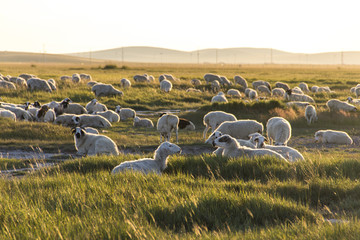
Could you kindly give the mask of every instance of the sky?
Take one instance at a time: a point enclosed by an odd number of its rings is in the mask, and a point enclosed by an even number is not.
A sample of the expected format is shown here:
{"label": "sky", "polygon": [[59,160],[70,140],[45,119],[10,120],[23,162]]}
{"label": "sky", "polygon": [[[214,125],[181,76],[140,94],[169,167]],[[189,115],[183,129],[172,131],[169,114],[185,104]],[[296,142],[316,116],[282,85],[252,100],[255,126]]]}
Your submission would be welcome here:
{"label": "sky", "polygon": [[0,27],[1,31],[0,44],[0,51],[14,51],[60,53],[84,52],[131,46],[148,46],[190,51],[209,48],[227,48],[240,47],[269,48],[298,53],[312,53],[342,51],[360,51],[360,17],[359,12],[360,2],[356,0],[326,1],[318,0],[169,0],[12,0],[0,0]]}

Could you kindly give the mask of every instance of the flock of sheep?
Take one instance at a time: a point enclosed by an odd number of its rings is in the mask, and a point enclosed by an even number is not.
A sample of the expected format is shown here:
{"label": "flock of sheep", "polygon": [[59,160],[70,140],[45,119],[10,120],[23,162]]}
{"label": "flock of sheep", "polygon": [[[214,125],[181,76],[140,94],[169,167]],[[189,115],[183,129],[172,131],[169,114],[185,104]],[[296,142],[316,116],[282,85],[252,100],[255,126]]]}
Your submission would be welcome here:
{"label": "flock of sheep", "polygon": [[[68,97],[59,102],[55,101],[43,104],[38,102],[19,104],[0,102],[0,117],[8,117],[17,120],[48,122],[72,127],[77,154],[82,155],[110,154],[115,155],[119,154],[118,148],[114,141],[108,137],[99,133],[97,129],[111,127],[112,123],[132,119],[134,127],[155,127],[151,119],[138,117],[133,109],[118,106],[113,110],[109,110],[107,106],[94,99],[87,103],[85,107],[77,103],[73,103]],[[287,146],[292,131],[290,123],[282,117],[274,117],[269,119],[266,125],[266,134],[270,144],[265,144],[266,138],[262,135],[264,130],[263,125],[255,120],[239,120],[232,114],[221,111],[213,111],[206,114],[203,119],[205,127],[203,134],[205,142],[217,147],[213,154],[229,157],[251,157],[268,155],[286,161],[293,162],[305,159],[301,153],[295,149]],[[178,144],[178,129],[195,130],[195,125],[190,121],[169,113],[159,116],[156,127],[160,135],[160,145],[155,151],[153,158],[149,158],[124,162],[113,169],[112,173],[130,169],[146,173],[150,172],[161,173],[166,167],[168,157],[181,151],[180,147],[170,142],[171,132],[175,130],[176,138]],[[287,83],[277,82],[273,90],[269,82],[260,80],[252,82],[252,88],[249,87],[247,82],[242,76],[234,76],[234,82],[240,86],[249,101],[257,99],[261,96],[270,96],[282,98],[287,101],[288,106],[295,105],[299,107],[305,107],[305,117],[309,125],[318,119],[315,107],[311,104],[315,103],[314,99],[306,93],[311,92],[331,92],[330,88],[314,86],[310,89],[306,83],[302,83],[291,89]],[[32,90],[51,92],[56,90],[56,83],[54,79],[44,80],[30,74],[22,74],[17,77],[6,76],[0,75],[0,88],[16,89],[16,87],[24,87]],[[123,96],[123,92],[108,84],[93,81],[89,74],[74,74],[70,76],[61,76],[62,81],[72,80],[75,84],[85,80],[96,97],[107,96]],[[210,102],[227,102],[226,95],[220,91],[222,86],[230,86],[234,84],[225,77],[209,73],[204,75],[204,80],[210,85],[213,92],[217,93]],[[333,130],[320,130],[315,133],[315,140],[325,143],[352,144],[353,142],[350,136],[345,132]],[[330,99],[326,104],[330,111],[356,111],[354,104],[360,104],[360,99],[353,99],[349,97],[347,102],[336,99]],[[168,94],[173,87],[172,82],[180,81],[169,74],[164,74],[159,77],[160,89]],[[155,77],[145,74],[133,76],[134,82],[153,82]],[[229,89],[226,94],[231,97],[242,98],[242,93],[236,89]],[[131,81],[125,78],[120,80],[120,85],[124,88],[131,88]],[[360,85],[350,89],[356,96],[360,96]],[[192,79],[191,84],[195,87],[201,84],[200,79]],[[188,88],[186,92],[198,92],[201,90],[194,88]],[[212,134],[206,139],[207,133],[211,127]]]}

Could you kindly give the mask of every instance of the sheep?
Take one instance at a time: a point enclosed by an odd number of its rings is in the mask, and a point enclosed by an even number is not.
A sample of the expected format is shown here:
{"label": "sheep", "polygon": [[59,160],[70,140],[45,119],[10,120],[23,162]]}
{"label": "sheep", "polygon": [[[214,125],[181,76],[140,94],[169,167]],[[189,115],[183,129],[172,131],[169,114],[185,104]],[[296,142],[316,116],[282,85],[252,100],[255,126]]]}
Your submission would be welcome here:
{"label": "sheep", "polygon": [[244,91],[246,97],[249,97],[249,93],[251,90],[255,90],[251,88],[246,88]]}
{"label": "sheep", "polygon": [[271,92],[268,87],[264,85],[261,85],[257,87],[257,91],[260,93],[258,94],[262,93],[268,96],[271,96]]}
{"label": "sheep", "polygon": [[296,101],[309,102],[313,103],[315,102],[313,98],[307,95],[303,94],[301,94],[293,93],[291,89],[290,89],[285,92],[285,97],[284,95],[285,100],[290,101]]}
{"label": "sheep", "polygon": [[280,88],[284,90],[285,91],[290,89],[289,85],[285,83],[280,82],[276,82],[275,84],[275,88]]}
{"label": "sheep", "polygon": [[149,75],[145,74],[143,75],[135,75],[133,78],[135,82],[149,82],[151,81]]}
{"label": "sheep", "polygon": [[48,82],[45,80],[40,79],[36,78],[31,78],[27,80],[27,82],[28,88],[32,91],[36,90],[45,91],[51,93],[52,91],[50,86]]}
{"label": "sheep", "polygon": [[19,120],[32,121],[33,119],[33,115],[24,109],[19,107],[6,105],[7,104],[0,104],[0,108],[2,108],[8,110],[12,112],[16,115],[16,120],[19,121]]}
{"label": "sheep", "polygon": [[98,83],[100,84],[96,84],[92,87],[91,91],[94,92],[94,93],[96,97],[105,96],[123,96],[123,92],[114,88],[111,84],[106,84]]}
{"label": "sheep", "polygon": [[256,89],[259,87],[257,86],[264,85],[271,91],[272,90],[271,87],[270,83],[266,81],[260,80],[256,80],[258,81],[254,81],[252,84],[253,88]]}
{"label": "sheep", "polygon": [[355,105],[360,105],[360,99],[353,99],[352,97],[348,97],[347,100],[348,103]]}
{"label": "sheep", "polygon": [[307,122],[309,126],[312,122],[313,123],[318,120],[318,119],[315,107],[312,105],[308,105],[305,109],[305,117],[307,121]]}
{"label": "sheep", "polygon": [[248,93],[250,101],[251,100],[253,100],[257,98],[258,96],[258,95],[256,91],[257,90],[251,89],[250,90]]}
{"label": "sheep", "polygon": [[241,139],[248,140],[250,134],[258,132],[258,133],[262,133],[264,128],[263,125],[255,120],[238,120],[236,121],[226,121],[221,123],[215,130],[220,132],[224,134],[228,134],[237,139]]}
{"label": "sheep", "polygon": [[93,81],[89,81],[87,84],[88,87],[92,87],[97,84],[99,84],[99,82]]}
{"label": "sheep", "polygon": [[304,158],[302,154],[300,152],[293,148],[286,146],[277,146],[269,145],[265,144],[265,137],[261,135],[258,135],[251,139],[251,140],[255,142],[257,148],[264,148],[272,150],[280,154],[289,161],[292,162],[298,161],[300,160],[304,160]]}
{"label": "sheep", "polygon": [[106,136],[105,135],[88,133],[83,129],[79,127],[75,127],[77,128],[71,130],[74,135],[75,148],[77,151],[76,155],[98,155],[102,154],[113,155],[119,155],[119,151],[117,146],[113,140]]}
{"label": "sheep", "polygon": [[282,99],[285,95],[285,90],[282,88],[275,88],[273,89],[272,90],[272,95],[275,97],[282,97]]}
{"label": "sheep", "polygon": [[292,89],[292,93],[301,94],[302,95],[305,93],[297,86]]}
{"label": "sheep", "polygon": [[181,148],[175,144],[168,142],[164,142],[159,145],[159,147],[155,150],[153,158],[145,158],[137,160],[130,161],[126,161],[120,164],[114,168],[111,172],[111,174],[116,174],[121,172],[130,170],[140,172],[145,174],[152,173],[160,174],[166,169],[167,165],[168,157],[171,155],[176,154],[181,152]]}
{"label": "sheep", "polygon": [[65,76],[61,76],[60,79],[62,81],[64,81],[72,79],[72,77],[71,76],[63,75]]}
{"label": "sheep", "polygon": [[215,74],[209,73],[208,73],[204,75],[204,78],[207,84],[214,81],[214,80],[218,80],[216,81],[221,82],[220,76]]}
{"label": "sheep", "polygon": [[103,116],[97,115],[83,114],[81,115],[76,115],[72,117],[73,122],[76,126],[85,127],[103,128],[107,128],[112,126],[110,122],[105,118]]}
{"label": "sheep", "polygon": [[224,76],[220,76],[220,81],[218,81],[222,84],[220,85],[223,85],[231,86],[233,84]]}
{"label": "sheep", "polygon": [[98,112],[94,112],[93,114],[100,115],[107,119],[108,121],[112,123],[113,122],[119,122],[120,120],[120,116],[116,112],[111,110],[107,110],[107,111]]}
{"label": "sheep", "polygon": [[170,141],[171,133],[172,130],[175,130],[176,136],[176,143],[178,143],[178,129],[179,119],[176,115],[170,114],[164,114],[158,119],[157,124],[157,129],[160,133],[160,144],[162,141],[162,137],[164,137],[164,141]]}
{"label": "sheep", "polygon": [[79,115],[82,114],[87,114],[88,112],[83,106],[77,103],[71,103],[71,101],[68,97],[67,99],[63,100],[60,104],[58,108],[58,113],[67,113]]}
{"label": "sheep", "polygon": [[316,93],[318,91],[319,87],[315,85],[311,87],[311,92]]}
{"label": "sheep", "polygon": [[[223,135],[225,135],[218,131],[214,131],[205,142],[206,144],[210,144],[214,146],[216,145],[214,143],[215,139],[216,139]],[[240,146],[243,146],[251,148],[256,148],[255,144],[249,140],[240,139],[236,139]],[[219,148],[213,152],[216,155],[220,155],[222,154],[222,150],[220,150]],[[249,137],[251,135],[250,133]]]}
{"label": "sheep", "polygon": [[54,110],[52,109],[48,109],[48,110],[45,114],[43,120],[45,122],[54,122],[56,118],[56,114]]}
{"label": "sheep", "polygon": [[331,99],[326,102],[326,105],[330,111],[338,111],[342,110],[348,112],[358,111],[357,110],[357,108],[353,105],[346,102],[341,101],[337,99]]}
{"label": "sheep", "polygon": [[212,97],[211,102],[211,103],[218,102],[223,102],[227,103],[228,101],[226,97],[223,92],[219,92],[217,95]]}
{"label": "sheep", "polygon": [[214,131],[222,122],[229,121],[236,121],[237,119],[233,114],[224,112],[222,111],[210,111],[212,112],[208,112],[203,118],[203,123],[205,126],[205,128],[203,133],[203,137],[204,141],[206,139],[206,135],[209,129],[211,128],[213,130],[210,132],[214,132]]}
{"label": "sheep", "polygon": [[11,111],[6,109],[0,108],[0,117],[3,117],[13,119],[11,120],[16,121],[16,115],[15,113]]}
{"label": "sheep", "polygon": [[183,118],[179,118],[178,128],[181,130],[189,130],[193,131],[195,130],[195,126],[192,122],[188,120]]}
{"label": "sheep", "polygon": [[154,127],[154,125],[152,121],[150,119],[146,118],[141,118],[136,116],[134,119],[134,121],[133,126],[136,127],[145,127],[150,128]]}
{"label": "sheep", "polygon": [[82,73],[81,72],[80,77],[81,80],[90,81],[92,80],[92,78],[90,74]]}
{"label": "sheep", "polygon": [[79,74],[77,73],[76,73],[72,75],[72,82],[75,83],[80,83],[81,82],[81,78]]}
{"label": "sheep", "polygon": [[170,74],[163,74],[159,76],[159,83],[160,83],[164,80],[173,81],[177,81],[177,79]]}
{"label": "sheep", "polygon": [[0,80],[0,88],[2,88],[16,90],[16,87],[14,83],[3,80]]}
{"label": "sheep", "polygon": [[63,114],[61,115],[56,117],[55,121],[54,119],[54,124],[57,124],[69,127],[74,127],[75,125],[74,121],[72,120],[74,116],[77,116],[74,114]]}
{"label": "sheep", "polygon": [[235,89],[230,89],[227,91],[227,95],[230,95],[232,97],[241,98],[241,94],[239,90]]}
{"label": "sheep", "polygon": [[359,98],[360,94],[360,87],[356,87],[355,90],[356,99],[357,98]]}
{"label": "sheep", "polygon": [[169,81],[165,79],[161,81],[160,85],[160,89],[165,92],[168,93],[172,90],[172,83]]}
{"label": "sheep", "polygon": [[235,138],[227,134],[226,134],[214,140],[215,147],[216,146],[224,149],[222,155],[222,156],[231,157],[247,157],[252,158],[262,156],[268,156],[287,161],[283,156],[276,152],[269,149],[253,149],[245,147],[241,147],[239,143],[237,142]]}
{"label": "sheep", "polygon": [[192,92],[197,93],[201,93],[201,90],[193,88],[190,88],[186,89],[186,92]]}
{"label": "sheep", "polygon": [[120,80],[120,83],[121,87],[126,88],[130,88],[131,87],[131,83],[130,80],[129,80],[125,78],[124,78]]}
{"label": "sheep", "polygon": [[246,80],[246,79],[239,75],[238,75],[234,76],[235,85],[236,84],[238,84],[244,88],[242,89],[244,89],[248,88],[248,84]]}
{"label": "sheep", "polygon": [[87,104],[85,107],[85,108],[89,114],[94,113],[92,112],[97,112],[106,111],[109,109],[106,106],[106,105],[99,103],[97,99],[94,99],[92,100],[88,103]]}
{"label": "sheep", "polygon": [[306,92],[306,93],[310,91],[308,85],[305,83],[303,82],[299,84],[299,88],[304,92]]}
{"label": "sheep", "polygon": [[18,77],[17,77],[15,81],[15,84],[21,87],[28,88],[27,82],[24,78]]}
{"label": "sheep", "polygon": [[291,137],[291,131],[292,131],[290,123],[285,119],[281,117],[273,117],[268,120],[266,125],[267,131],[267,136],[269,140],[271,145],[273,144],[276,145],[282,145],[286,146]]}
{"label": "sheep", "polygon": [[50,86],[52,91],[56,91],[57,90],[55,80],[53,79],[48,79],[48,81],[47,81],[49,85]]}
{"label": "sheep", "polygon": [[315,133],[315,142],[329,143],[342,144],[347,144],[351,145],[353,142],[353,141],[349,135],[345,132],[344,131],[326,130],[320,130]]}
{"label": "sheep", "polygon": [[311,104],[308,102],[290,101],[292,102],[288,102],[285,104],[289,107],[294,106],[298,107],[307,108],[305,107]]}
{"label": "sheep", "polygon": [[99,132],[96,128],[88,127],[84,127],[86,128],[82,128],[88,133],[99,134]]}
{"label": "sheep", "polygon": [[220,86],[221,88],[219,81],[215,80],[211,82],[211,89],[213,92],[217,92],[220,91]]}
{"label": "sheep", "polygon": [[125,121],[129,118],[134,118],[136,117],[136,113],[135,110],[134,110],[130,108],[123,108],[119,105],[118,104],[115,108],[115,112],[120,115],[120,121]]}
{"label": "sheep", "polygon": [[20,74],[18,77],[25,79],[26,81],[30,79],[31,78],[36,78],[36,76],[31,74],[29,74],[23,73],[25,74]]}
{"label": "sheep", "polygon": [[201,81],[198,79],[192,79],[190,82],[192,85],[197,86],[201,85]]}
{"label": "sheep", "polygon": [[44,106],[41,106],[41,108],[37,110],[35,117],[36,121],[41,122],[42,122],[44,121],[44,117],[46,113],[49,109],[50,108],[46,105],[42,105]]}
{"label": "sheep", "polygon": [[323,87],[319,87],[317,91],[318,92],[322,92],[331,93],[332,92],[330,88],[327,86]]}

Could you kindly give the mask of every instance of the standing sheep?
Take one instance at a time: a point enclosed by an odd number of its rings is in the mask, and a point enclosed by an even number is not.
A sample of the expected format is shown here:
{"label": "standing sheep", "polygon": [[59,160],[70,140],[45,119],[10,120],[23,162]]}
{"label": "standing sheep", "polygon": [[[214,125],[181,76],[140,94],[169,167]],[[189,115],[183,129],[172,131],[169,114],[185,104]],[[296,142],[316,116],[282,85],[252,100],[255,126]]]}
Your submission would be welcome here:
{"label": "standing sheep", "polygon": [[306,92],[306,93],[310,91],[308,85],[305,83],[303,82],[299,84],[300,89],[304,92]]}
{"label": "standing sheep", "polygon": [[306,106],[305,111],[305,117],[307,121],[307,122],[309,126],[312,122],[313,123],[318,120],[318,119],[315,107],[311,105],[307,105],[309,106]]}
{"label": "standing sheep", "polygon": [[136,116],[134,119],[134,121],[133,126],[136,127],[145,127],[150,128],[154,127],[154,125],[152,121],[150,119],[146,118],[141,118]]}
{"label": "standing sheep", "polygon": [[252,84],[253,88],[256,89],[260,86],[263,85],[264,85],[271,91],[272,89],[270,83],[266,81],[260,80],[256,80],[258,81],[254,81]]}
{"label": "standing sheep", "polygon": [[50,86],[48,82],[45,80],[35,78],[31,78],[27,80],[27,82],[28,88],[32,91],[36,90],[45,91],[51,93],[52,91]]}
{"label": "standing sheep", "polygon": [[96,97],[103,96],[123,96],[123,92],[114,88],[111,84],[106,84],[98,83],[100,84],[95,84],[91,89],[94,93]]}
{"label": "standing sheep", "polygon": [[290,88],[288,84],[280,82],[276,82],[275,85],[276,88],[280,88],[284,90],[285,91],[289,90]]}
{"label": "standing sheep", "polygon": [[127,171],[131,170],[141,172],[145,174],[152,173],[160,174],[166,169],[168,157],[173,154],[181,153],[181,148],[175,144],[170,143],[168,142],[164,142],[155,150],[153,158],[147,158],[136,160],[130,161],[126,161],[122,163],[117,166],[112,170],[111,174],[116,174],[120,172]]}
{"label": "standing sheep", "polygon": [[99,103],[97,99],[94,99],[92,100],[88,103],[87,104],[85,107],[85,108],[89,114],[94,113],[92,112],[97,112],[106,111],[109,109],[106,106],[106,105]]}
{"label": "standing sheep", "polygon": [[330,111],[338,111],[342,110],[348,112],[352,112],[357,111],[357,108],[353,105],[346,102],[341,101],[337,99],[332,99],[328,101],[327,101],[326,105]]}
{"label": "standing sheep", "polygon": [[223,134],[228,134],[233,137],[237,139],[242,139],[247,140],[249,139],[249,135],[253,133],[262,133],[264,128],[263,125],[255,120],[239,120],[235,121],[226,121],[220,124],[218,128],[215,129],[215,131],[219,131]]}
{"label": "standing sheep", "polygon": [[314,103],[315,102],[313,98],[307,95],[303,94],[301,94],[293,93],[291,89],[287,91],[286,90],[285,96],[285,100],[290,101],[298,101]]}
{"label": "standing sheep", "polygon": [[169,81],[165,79],[164,80],[160,82],[160,89],[165,92],[168,93],[172,90],[172,83]]}
{"label": "standing sheep", "polygon": [[214,81],[215,80],[219,81],[220,83],[221,81],[220,76],[215,74],[209,73],[208,73],[204,75],[204,78],[207,84]]}
{"label": "standing sheep", "polygon": [[205,126],[204,133],[203,131],[203,136],[204,140],[206,139],[206,135],[209,129],[211,128],[211,132],[215,132],[213,131],[222,123],[226,121],[236,121],[237,119],[233,114],[224,112],[222,111],[210,111],[212,112],[208,112],[203,118],[203,123]]}
{"label": "standing sheep", "polygon": [[129,80],[125,78],[124,78],[120,80],[120,83],[121,87],[126,88],[130,88],[131,87],[131,83],[130,80]]}
{"label": "standing sheep", "polygon": [[223,92],[219,92],[217,95],[212,97],[211,102],[211,103],[218,102],[223,102],[227,103],[228,101],[226,97]]}
{"label": "standing sheep", "polygon": [[106,128],[110,127],[112,126],[110,122],[105,118],[103,116],[97,115],[81,114],[83,115],[74,115],[72,118],[73,122],[76,126],[83,127]]}
{"label": "standing sheep", "polygon": [[275,97],[282,97],[282,99],[285,95],[285,90],[282,88],[274,88],[272,91],[272,95]]}
{"label": "standing sheep", "polygon": [[171,133],[172,130],[175,130],[176,136],[176,143],[178,143],[178,129],[179,119],[176,115],[170,114],[164,114],[158,119],[157,124],[157,129],[160,133],[160,142],[162,142],[162,137],[164,137],[164,141],[170,141]]}
{"label": "standing sheep", "polygon": [[267,122],[267,126],[266,124],[267,130],[267,136],[270,142],[270,144],[279,145],[284,145],[286,146],[291,137],[291,126],[289,122],[285,119],[281,117],[271,117]]}
{"label": "standing sheep", "polygon": [[239,75],[238,75],[234,76],[235,85],[236,84],[238,84],[244,88],[242,89],[244,89],[248,88],[248,84],[246,80],[246,79]]}
{"label": "standing sheep", "polygon": [[72,81],[73,83],[77,83],[81,82],[81,78],[79,74],[77,73],[76,73],[72,75]]}
{"label": "standing sheep", "polygon": [[232,97],[241,98],[241,94],[239,90],[235,89],[230,89],[227,91],[227,95],[230,95]]}
{"label": "standing sheep", "polygon": [[220,85],[219,81],[215,80],[211,82],[211,90],[215,93],[219,91],[220,91],[221,86]]}
{"label": "standing sheep", "polygon": [[345,132],[341,131],[329,130],[320,130],[315,133],[315,142],[329,143],[342,144],[347,144],[351,145],[353,142],[353,141],[349,135]]}

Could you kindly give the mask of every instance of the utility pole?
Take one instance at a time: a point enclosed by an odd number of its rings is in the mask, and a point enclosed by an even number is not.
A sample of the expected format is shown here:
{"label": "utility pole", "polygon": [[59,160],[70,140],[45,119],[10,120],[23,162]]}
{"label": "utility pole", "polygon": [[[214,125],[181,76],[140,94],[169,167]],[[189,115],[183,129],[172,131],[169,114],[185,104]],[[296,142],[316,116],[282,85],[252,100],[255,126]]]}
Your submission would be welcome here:
{"label": "utility pole", "polygon": [[344,65],[344,53],[345,52],[341,51],[341,65]]}
{"label": "utility pole", "polygon": [[270,51],[270,63],[273,64],[273,48],[271,48]]}
{"label": "utility pole", "polygon": [[124,47],[122,47],[122,65],[124,65]]}
{"label": "utility pole", "polygon": [[199,66],[199,54],[200,56],[199,50],[197,50],[197,63]]}
{"label": "utility pole", "polygon": [[217,48],[215,54],[216,52],[216,65],[218,62],[218,50]]}

